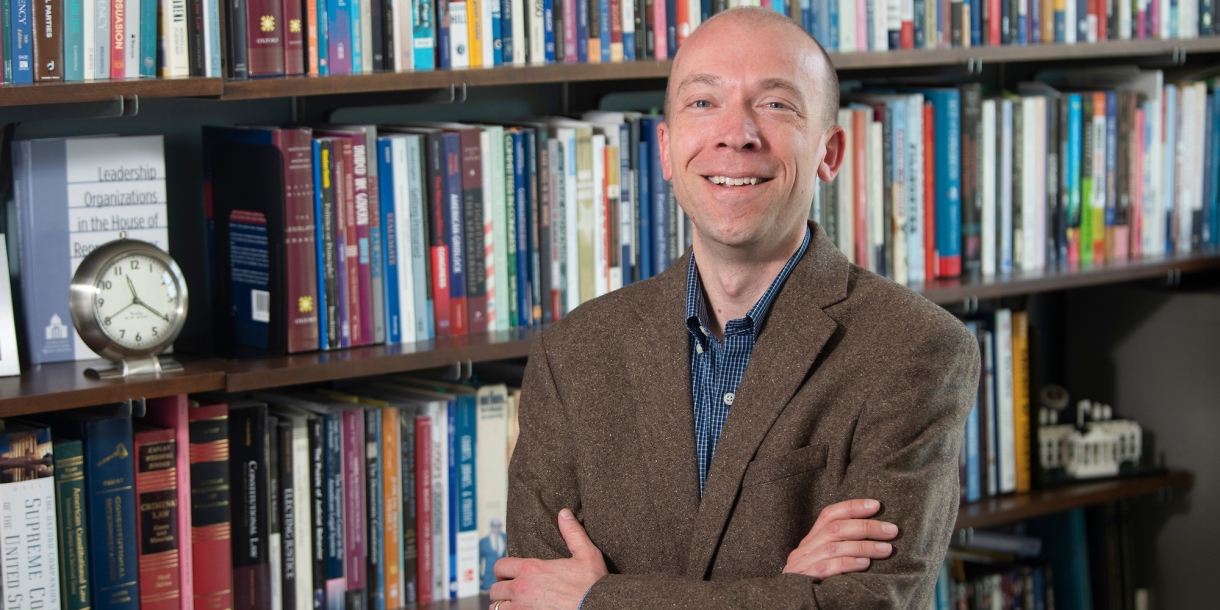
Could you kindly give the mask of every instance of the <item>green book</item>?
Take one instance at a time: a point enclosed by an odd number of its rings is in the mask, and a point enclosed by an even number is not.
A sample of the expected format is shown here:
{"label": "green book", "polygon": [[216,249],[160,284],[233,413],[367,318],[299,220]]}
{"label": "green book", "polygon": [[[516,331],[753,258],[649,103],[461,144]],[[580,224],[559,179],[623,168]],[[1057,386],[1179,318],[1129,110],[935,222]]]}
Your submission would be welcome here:
{"label": "green book", "polygon": [[1082,156],[1080,176],[1081,213],[1079,248],[1079,255],[1081,264],[1090,264],[1092,260],[1094,235],[1093,206],[1092,200],[1093,196],[1094,160],[1094,119],[1093,96],[1090,92],[1082,95]]}
{"label": "green book", "polygon": [[88,550],[86,499],[84,480],[83,446],[81,440],[65,440],[55,439],[54,444],[56,501],[58,513],[60,578],[61,596],[64,610],[83,610],[91,607]]}

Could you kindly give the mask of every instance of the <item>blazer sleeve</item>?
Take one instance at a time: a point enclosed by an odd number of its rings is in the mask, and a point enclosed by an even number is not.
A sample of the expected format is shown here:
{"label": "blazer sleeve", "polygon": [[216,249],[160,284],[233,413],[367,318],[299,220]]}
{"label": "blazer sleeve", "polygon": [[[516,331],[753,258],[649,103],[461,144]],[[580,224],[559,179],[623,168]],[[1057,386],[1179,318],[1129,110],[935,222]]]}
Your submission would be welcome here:
{"label": "blazer sleeve", "polygon": [[762,578],[727,581],[612,574],[600,579],[589,591],[581,610],[648,607],[698,610],[740,608],[809,609],[813,610],[917,608],[927,605],[953,529],[959,503],[958,462],[965,418],[972,406],[980,365],[977,344],[968,330],[959,323],[938,325],[937,331],[902,341],[873,370],[883,370],[860,412],[844,481],[833,500],[828,498],[826,504],[854,498],[873,498],[883,505],[878,518],[898,524],[899,532],[891,558],[875,561],[865,572],[835,576],[819,582],[805,576],[785,574]]}
{"label": "blazer sleeve", "polygon": [[533,342],[524,379],[518,413],[520,431],[509,467],[509,486],[506,531],[509,556],[545,559],[571,558],[557,527],[558,513],[565,507],[580,515],[580,499],[575,454],[572,445],[572,432],[564,405],[560,400],[545,347],[545,332]]}

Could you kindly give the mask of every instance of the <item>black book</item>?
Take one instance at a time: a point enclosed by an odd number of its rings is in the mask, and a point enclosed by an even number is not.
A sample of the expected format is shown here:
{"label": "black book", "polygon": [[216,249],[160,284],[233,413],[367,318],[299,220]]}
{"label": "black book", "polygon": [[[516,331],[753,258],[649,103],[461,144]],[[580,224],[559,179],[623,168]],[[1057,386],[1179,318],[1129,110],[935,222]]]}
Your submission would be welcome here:
{"label": "black book", "polygon": [[309,480],[310,494],[308,500],[311,506],[310,541],[312,553],[313,597],[313,609],[319,610],[323,607],[325,598],[325,584],[327,579],[325,488],[326,484],[324,427],[325,421],[323,417],[310,415],[307,425],[309,448]]}
{"label": "black book", "polygon": [[341,345],[341,322],[339,318],[339,281],[335,245],[336,234],[335,203],[335,187],[330,169],[334,142],[334,138],[317,138],[319,153],[315,161],[319,166],[315,188],[319,189],[321,201],[321,215],[316,220],[320,225],[320,232],[322,243],[322,290],[325,301],[326,327],[326,345],[320,346],[324,349],[338,349]]}
{"label": "black book", "polygon": [[402,542],[401,549],[403,560],[403,579],[405,584],[402,600],[404,604],[418,604],[418,567],[416,485],[416,457],[415,416],[400,409],[399,419],[401,434],[401,465],[400,476],[402,488]]}
{"label": "black book", "polygon": [[[268,554],[268,561],[270,568],[270,589],[274,600],[274,591],[282,582],[283,567],[282,556],[282,500],[280,492],[285,480],[280,478],[281,461],[280,456],[279,419],[269,414],[267,421],[267,454],[268,504],[267,508],[269,549]],[[287,479],[287,484],[291,486],[291,479]]]}
{"label": "black book", "polygon": [[636,60],[643,60],[648,58],[647,52],[646,29],[645,23],[646,19],[645,15],[646,5],[645,0],[629,0],[633,2],[634,10],[634,39],[635,47],[634,51]]}
{"label": "black book", "polygon": [[968,276],[981,272],[981,240],[982,190],[980,186],[980,174],[983,162],[982,153],[982,91],[979,83],[961,85],[961,205],[962,273]]}
{"label": "black book", "polygon": [[[229,78],[236,79],[248,79],[248,49],[247,20],[246,10],[247,0],[226,0],[224,4],[226,25],[224,38],[227,42],[226,53],[226,72]],[[201,48],[201,60],[206,61],[202,54]],[[190,48],[193,59],[194,50]],[[191,76],[198,76],[192,71]],[[191,0],[193,4],[199,0]],[[203,40],[201,35],[200,42]]]}
{"label": "black book", "polygon": [[[1046,101],[1047,112],[1046,125],[1047,160],[1045,177],[1046,189],[1045,197],[1046,213],[1046,234],[1042,240],[1044,245],[1046,266],[1053,268],[1059,261],[1057,255],[1059,228],[1059,179],[1062,160],[1059,144],[1059,98],[1047,96]],[[1040,384],[1033,387],[1041,387]]]}
{"label": "black book", "polygon": [[263,610],[271,606],[271,572],[269,552],[270,530],[270,435],[268,407],[266,403],[241,398],[225,397],[216,400],[229,403],[229,471],[231,490],[231,521],[233,576],[233,610]]}
{"label": "black book", "polygon": [[[381,0],[367,0],[370,4],[370,12],[372,43],[372,59],[373,71],[378,72],[384,70],[386,66],[385,58],[386,33],[392,31],[392,27],[386,29],[386,24],[391,22],[386,21],[387,7],[392,3]],[[375,142],[369,145],[375,150]]]}
{"label": "black book", "polygon": [[[645,26],[643,30],[644,38],[645,52],[642,59],[653,59],[656,57],[655,44],[655,28],[654,5],[655,0],[644,0],[645,9],[644,12],[644,22]],[[637,30],[637,38],[641,31]]]}

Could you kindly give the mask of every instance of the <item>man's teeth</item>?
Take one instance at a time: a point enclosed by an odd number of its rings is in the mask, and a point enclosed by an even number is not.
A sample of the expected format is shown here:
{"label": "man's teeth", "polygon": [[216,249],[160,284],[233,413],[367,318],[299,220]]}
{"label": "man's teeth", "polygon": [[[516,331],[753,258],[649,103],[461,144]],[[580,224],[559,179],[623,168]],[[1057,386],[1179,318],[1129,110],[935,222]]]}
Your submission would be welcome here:
{"label": "man's teeth", "polygon": [[719,185],[731,186],[754,185],[758,184],[761,179],[754,177],[732,178],[724,176],[709,176],[707,179],[713,183]]}

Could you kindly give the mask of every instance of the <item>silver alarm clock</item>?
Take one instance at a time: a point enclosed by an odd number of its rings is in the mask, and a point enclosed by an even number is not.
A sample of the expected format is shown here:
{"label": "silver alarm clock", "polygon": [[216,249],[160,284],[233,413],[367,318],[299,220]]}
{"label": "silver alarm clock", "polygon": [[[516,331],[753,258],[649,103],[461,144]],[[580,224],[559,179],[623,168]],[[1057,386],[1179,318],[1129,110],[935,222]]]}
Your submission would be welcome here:
{"label": "silver alarm clock", "polygon": [[128,238],[124,232],[119,239],[100,246],[88,254],[80,264],[72,280],[70,294],[70,311],[74,326],[84,342],[102,357],[117,362],[113,368],[102,370],[88,369],[85,375],[102,379],[181,371],[181,363],[159,356],[172,343],[182,330],[188,310],[188,291],[184,276],[175,261],[165,252],[153,244]]}

